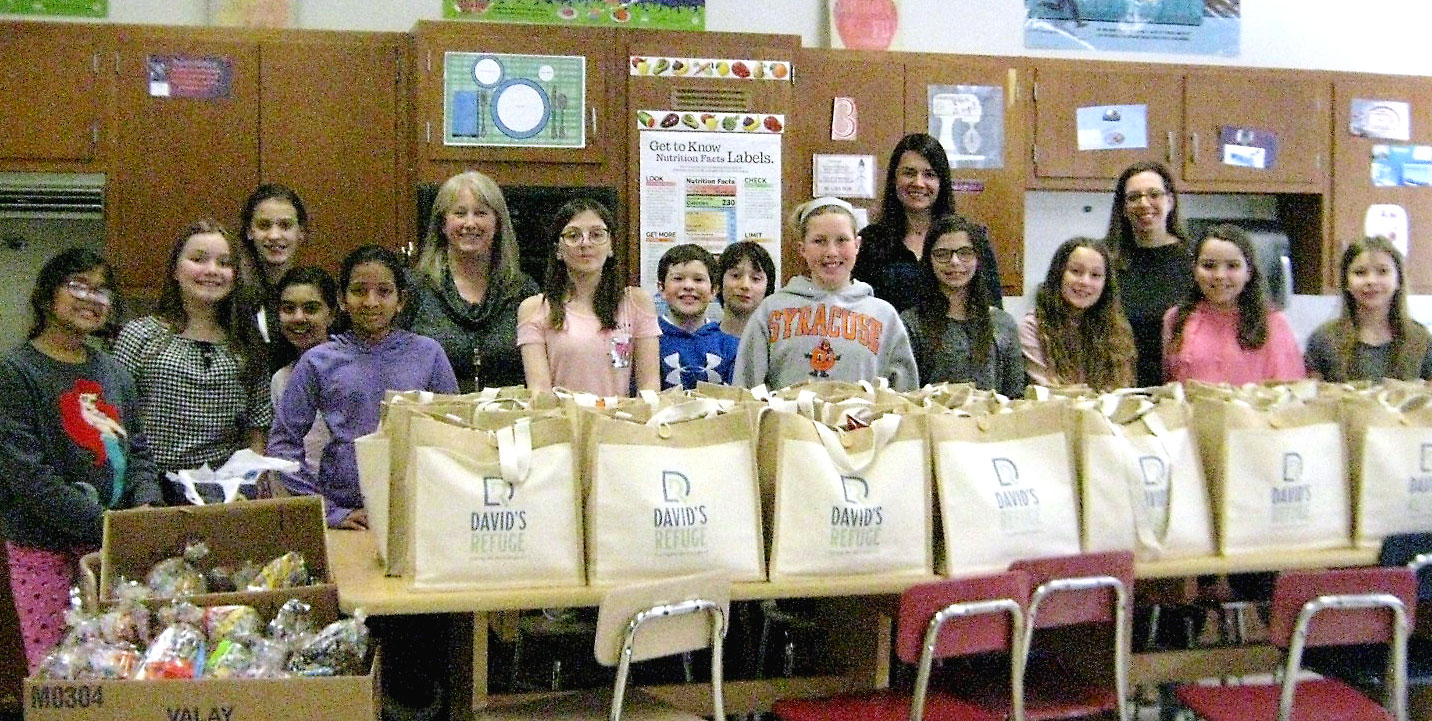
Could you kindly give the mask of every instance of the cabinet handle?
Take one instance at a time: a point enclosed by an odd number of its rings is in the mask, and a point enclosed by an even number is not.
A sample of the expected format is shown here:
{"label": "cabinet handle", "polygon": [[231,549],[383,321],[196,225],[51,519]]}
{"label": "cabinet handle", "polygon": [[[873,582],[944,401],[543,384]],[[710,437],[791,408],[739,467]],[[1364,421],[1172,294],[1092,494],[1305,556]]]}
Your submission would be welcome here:
{"label": "cabinet handle", "polygon": [[432,134],[431,129],[432,124],[431,121],[425,121],[425,144],[431,144],[432,140],[431,139]]}
{"label": "cabinet handle", "polygon": [[1192,143],[1190,164],[1196,164],[1199,156],[1199,134],[1195,132],[1191,136]]}
{"label": "cabinet handle", "polygon": [[1007,72],[1006,107],[1010,108],[1014,107],[1018,92],[1018,81],[1017,70],[1011,67]]}
{"label": "cabinet handle", "polygon": [[1175,135],[1173,131],[1168,131],[1166,134],[1167,145],[1166,150],[1166,163],[1171,167],[1175,165],[1174,159],[1175,153]]}
{"label": "cabinet handle", "polygon": [[595,106],[591,106],[589,109],[590,113],[590,123],[592,136],[595,138],[597,135],[597,110]]}

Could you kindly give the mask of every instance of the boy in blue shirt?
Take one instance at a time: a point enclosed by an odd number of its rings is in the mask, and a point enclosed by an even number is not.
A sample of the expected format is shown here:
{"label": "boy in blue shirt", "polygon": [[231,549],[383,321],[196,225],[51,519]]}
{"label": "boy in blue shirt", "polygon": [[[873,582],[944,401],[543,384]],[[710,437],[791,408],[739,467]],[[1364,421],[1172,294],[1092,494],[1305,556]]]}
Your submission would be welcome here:
{"label": "boy in blue shirt", "polygon": [[733,366],[740,339],[722,332],[718,323],[705,321],[706,310],[715,292],[714,270],[717,266],[715,257],[700,246],[688,243],[673,247],[663,255],[658,264],[659,289],[667,305],[667,313],[659,319],[662,334],[660,340],[662,389],[678,386],[693,390],[698,381],[729,384],[732,378]]}

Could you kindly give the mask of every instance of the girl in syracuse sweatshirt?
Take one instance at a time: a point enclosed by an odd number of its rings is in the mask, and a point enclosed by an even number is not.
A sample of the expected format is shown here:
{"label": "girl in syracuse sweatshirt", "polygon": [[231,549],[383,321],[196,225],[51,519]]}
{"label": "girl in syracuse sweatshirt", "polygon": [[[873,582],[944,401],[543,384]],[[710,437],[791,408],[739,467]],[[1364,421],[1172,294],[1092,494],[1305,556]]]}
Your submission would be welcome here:
{"label": "girl in syracuse sweatshirt", "polygon": [[797,251],[807,267],[807,275],[793,277],[789,284],[760,303],[745,328],[735,363],[734,385],[749,387],[762,384],[773,390],[812,380],[869,381],[884,377],[895,391],[915,390],[920,384],[908,335],[893,306],[875,297],[868,283],[853,281],[851,275],[860,246],[851,205],[831,196],[811,200],[796,209],[794,219],[798,232]]}

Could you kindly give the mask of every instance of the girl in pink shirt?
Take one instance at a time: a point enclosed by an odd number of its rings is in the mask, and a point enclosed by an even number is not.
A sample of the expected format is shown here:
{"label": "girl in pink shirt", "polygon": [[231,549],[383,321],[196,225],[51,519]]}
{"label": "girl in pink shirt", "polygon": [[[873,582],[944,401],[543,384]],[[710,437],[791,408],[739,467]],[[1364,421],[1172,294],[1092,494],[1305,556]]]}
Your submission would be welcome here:
{"label": "girl in pink shirt", "polygon": [[518,309],[517,343],[521,351],[527,387],[535,392],[549,390],[556,386],[606,397],[632,396],[633,378],[636,390],[659,390],[659,327],[652,296],[641,288],[623,286],[613,246],[614,217],[603,205],[588,199],[575,199],[559,208],[554,222],[553,249],[547,264],[543,293],[526,299]]}
{"label": "girl in pink shirt", "polygon": [[1285,315],[1266,306],[1262,277],[1253,261],[1254,253],[1249,235],[1236,226],[1225,224],[1212,227],[1196,247],[1194,274],[1196,283],[1189,298],[1166,312],[1163,322],[1165,376],[1168,380],[1218,382],[1239,385],[1258,382],[1302,379],[1306,375],[1299,346]]}

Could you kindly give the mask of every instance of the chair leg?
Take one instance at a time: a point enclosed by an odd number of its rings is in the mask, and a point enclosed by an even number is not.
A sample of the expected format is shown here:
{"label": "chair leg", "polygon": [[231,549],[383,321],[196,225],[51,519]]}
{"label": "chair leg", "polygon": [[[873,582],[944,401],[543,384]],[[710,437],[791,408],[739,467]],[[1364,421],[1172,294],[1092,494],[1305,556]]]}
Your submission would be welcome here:
{"label": "chair leg", "polygon": [[758,679],[765,678],[766,661],[771,625],[771,621],[769,617],[763,614],[762,622],[756,656],[756,667],[754,676]]}
{"label": "chair leg", "polygon": [[509,685],[509,692],[516,693],[519,691],[519,675],[523,651],[523,634],[519,629],[514,641],[514,646],[512,655]]}

